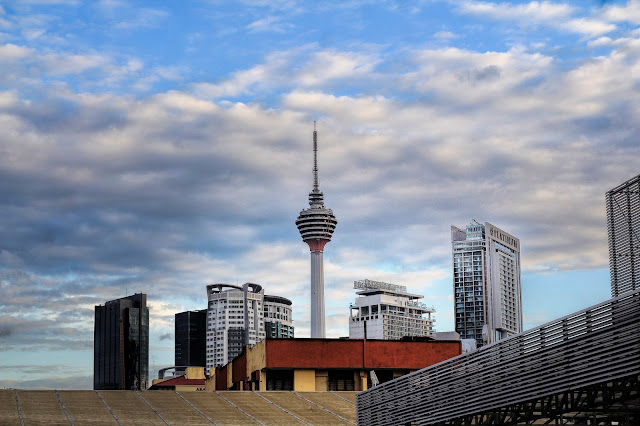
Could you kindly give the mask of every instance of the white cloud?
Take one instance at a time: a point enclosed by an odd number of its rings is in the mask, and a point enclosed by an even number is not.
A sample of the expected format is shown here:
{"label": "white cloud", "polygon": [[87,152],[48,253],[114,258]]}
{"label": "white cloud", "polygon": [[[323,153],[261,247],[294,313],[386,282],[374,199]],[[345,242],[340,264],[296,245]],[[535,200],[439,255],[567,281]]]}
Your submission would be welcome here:
{"label": "white cloud", "polygon": [[605,5],[603,15],[608,19],[613,21],[624,22],[629,22],[635,24],[640,24],[640,0],[629,0],[627,4],[623,6],[609,5]]}
{"label": "white cloud", "polygon": [[584,34],[588,36],[597,36],[611,32],[617,29],[615,25],[596,19],[580,18],[568,20],[565,24],[567,29],[577,33]]}
{"label": "white cloud", "polygon": [[433,37],[438,39],[449,40],[454,39],[459,37],[459,35],[449,31],[439,31],[434,34]]}
{"label": "white cloud", "polygon": [[40,58],[40,59],[47,72],[55,76],[82,73],[92,69],[98,69],[105,66],[110,62],[110,58],[97,54],[84,55],[74,54],[46,54]]}
{"label": "white cloud", "polygon": [[29,48],[12,44],[6,44],[0,46],[0,61],[14,61],[18,59],[22,59],[27,57],[32,54],[33,50]]}
{"label": "white cloud", "polygon": [[[148,8],[133,9],[128,17],[122,20],[115,25],[115,29],[134,29],[158,27],[161,23],[170,17],[169,13],[163,10]],[[113,7],[117,5],[107,5]]]}
{"label": "white cloud", "polygon": [[266,17],[248,24],[246,28],[252,33],[271,32],[277,32],[281,33],[285,32],[289,29],[293,28],[292,24],[284,22],[279,18],[274,16],[268,16]]}
{"label": "white cloud", "polygon": [[495,3],[471,1],[465,1],[458,9],[464,13],[485,16],[496,20],[517,21],[523,27],[542,24],[550,26],[562,31],[568,31],[591,36],[596,36],[616,30],[616,26],[612,24],[598,19],[581,17],[577,18],[573,17],[578,11],[575,7],[564,4],[553,3],[545,1],[541,2],[533,1],[526,4],[515,5],[508,3]]}
{"label": "white cloud", "polygon": [[494,19],[507,20],[526,20],[530,22],[539,22],[553,21],[569,17],[575,11],[574,7],[564,4],[560,4],[543,1],[542,2],[534,1],[524,4],[514,5],[506,2],[498,3],[475,1],[464,1],[458,8],[465,13],[487,16]]}
{"label": "white cloud", "polygon": [[284,86],[322,87],[336,80],[351,80],[355,81],[370,74],[380,59],[375,55],[356,52],[340,52],[333,50],[319,50],[313,45],[298,48],[285,52],[275,52],[268,55],[264,63],[245,70],[236,72],[228,79],[216,84],[208,83],[197,83],[192,86],[195,93],[201,96],[209,98],[234,97],[253,93],[257,91],[268,91],[275,87]]}
{"label": "white cloud", "polygon": [[605,37],[600,37],[597,39],[589,41],[588,44],[589,47],[599,47],[610,46],[613,44],[613,40],[609,37],[603,36]]}

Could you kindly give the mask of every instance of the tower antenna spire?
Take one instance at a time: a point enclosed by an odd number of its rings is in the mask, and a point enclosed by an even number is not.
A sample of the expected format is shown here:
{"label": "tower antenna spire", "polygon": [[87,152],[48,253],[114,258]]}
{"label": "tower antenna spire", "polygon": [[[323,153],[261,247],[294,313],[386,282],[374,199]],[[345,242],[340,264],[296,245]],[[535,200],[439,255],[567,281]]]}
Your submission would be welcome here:
{"label": "tower antenna spire", "polygon": [[314,193],[319,191],[318,179],[317,156],[317,137],[316,122],[314,119],[313,145],[314,159],[313,173],[314,179],[313,189]]}

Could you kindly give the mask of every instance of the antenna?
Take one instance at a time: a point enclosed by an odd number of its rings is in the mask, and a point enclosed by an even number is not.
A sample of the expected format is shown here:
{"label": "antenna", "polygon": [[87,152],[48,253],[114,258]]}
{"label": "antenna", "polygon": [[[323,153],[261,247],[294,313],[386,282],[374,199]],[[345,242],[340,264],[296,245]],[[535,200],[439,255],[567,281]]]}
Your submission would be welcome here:
{"label": "antenna", "polygon": [[314,182],[313,191],[316,192],[319,190],[318,187],[318,179],[317,156],[317,138],[316,121],[314,120],[313,142],[314,162],[313,170]]}

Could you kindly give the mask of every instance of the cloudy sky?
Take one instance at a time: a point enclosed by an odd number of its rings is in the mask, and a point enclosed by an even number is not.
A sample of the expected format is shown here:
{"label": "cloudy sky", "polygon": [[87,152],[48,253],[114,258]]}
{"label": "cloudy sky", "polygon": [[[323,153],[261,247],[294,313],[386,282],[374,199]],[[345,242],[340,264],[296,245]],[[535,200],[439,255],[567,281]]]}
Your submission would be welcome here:
{"label": "cloudy sky", "polygon": [[405,285],[437,309],[437,330],[453,330],[450,225],[464,226],[473,219],[490,222],[522,239],[524,325],[527,329],[610,297],[604,192],[640,173],[640,0],[494,1],[459,0],[310,2],[195,0],[190,2],[43,0],[2,1],[0,17],[0,387],[91,388],[93,379],[93,306],[135,292],[147,292],[151,313],[151,367],[173,365],[173,317],[179,311],[206,308],[205,284],[258,282],[270,293],[292,298],[297,337],[309,336],[309,253],[294,224],[312,186],[312,121],[318,120],[320,187],[339,221],[333,240],[324,250],[328,337],[346,336],[353,281],[366,278]]}

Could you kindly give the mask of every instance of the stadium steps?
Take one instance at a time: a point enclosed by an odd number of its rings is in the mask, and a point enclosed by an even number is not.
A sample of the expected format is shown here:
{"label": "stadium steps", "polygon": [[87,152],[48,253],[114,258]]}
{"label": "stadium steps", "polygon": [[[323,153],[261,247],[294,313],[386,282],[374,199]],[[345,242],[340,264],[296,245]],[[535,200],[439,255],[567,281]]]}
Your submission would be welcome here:
{"label": "stadium steps", "polygon": [[314,425],[349,425],[350,423],[344,420],[291,392],[275,391],[266,391],[257,393],[278,406],[307,422]]}
{"label": "stadium steps", "polygon": [[173,391],[163,390],[148,391],[140,392],[142,396],[155,410],[159,411],[163,418],[170,424],[207,425],[211,425],[211,423],[177,394]]}
{"label": "stadium steps", "polygon": [[[69,425],[70,423],[62,408],[62,406],[54,390],[39,390],[41,391],[31,390],[27,391],[21,390],[16,390],[25,426],[26,425]],[[12,406],[15,406],[15,398]]]}
{"label": "stadium steps", "polygon": [[[330,392],[295,392],[299,395],[348,420],[354,423],[356,422],[356,410],[354,404]],[[355,392],[349,392],[354,395],[355,395]]]}
{"label": "stadium steps", "polygon": [[100,394],[120,421],[124,426],[131,425],[157,425],[166,426],[160,417],[133,391],[112,391],[99,390]]}
{"label": "stadium steps", "polygon": [[10,389],[0,389],[0,425],[20,425],[20,420],[18,412],[15,398],[14,391]]}
{"label": "stadium steps", "polygon": [[[209,425],[208,417],[217,425],[241,425],[256,424],[252,417],[265,425],[287,425],[308,423],[316,425],[331,424],[347,424],[349,423],[323,410],[314,403],[349,420],[355,419],[355,406],[341,398],[337,394],[350,400],[355,399],[355,392],[341,392],[337,393],[272,391],[255,393],[247,391],[199,392],[147,391],[139,392],[143,399],[135,391],[98,391],[108,406],[104,405],[96,391],[58,391],[59,401],[55,391],[16,390],[25,425],[68,425],[69,421],[62,408],[61,400],[75,425],[117,424],[109,408],[123,425],[165,425],[162,419],[173,425],[191,424],[196,425]],[[13,390],[0,390],[0,425],[21,425]]]}
{"label": "stadium steps", "polygon": [[219,394],[230,401],[244,411],[252,416],[265,425],[283,425],[304,424],[291,415],[261,397],[257,393],[246,391],[220,391]]}
{"label": "stadium steps", "polygon": [[359,392],[349,391],[329,391],[329,393],[331,393],[335,395],[337,395],[351,402],[355,405],[356,403],[356,394]]}
{"label": "stadium steps", "polygon": [[64,404],[68,414],[75,425],[96,424],[104,425],[111,424],[117,425],[116,421],[95,392],[91,391],[74,391],[69,390],[65,391],[58,391],[61,400]]}
{"label": "stadium steps", "polygon": [[199,410],[214,421],[218,425],[237,425],[258,424],[249,417],[241,412],[215,393],[209,392],[181,392],[180,394],[184,397]]}

